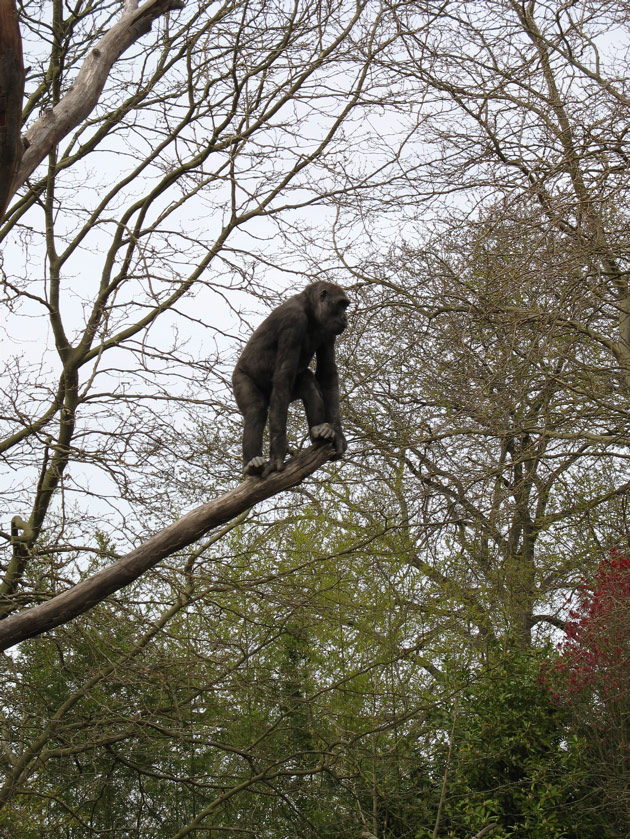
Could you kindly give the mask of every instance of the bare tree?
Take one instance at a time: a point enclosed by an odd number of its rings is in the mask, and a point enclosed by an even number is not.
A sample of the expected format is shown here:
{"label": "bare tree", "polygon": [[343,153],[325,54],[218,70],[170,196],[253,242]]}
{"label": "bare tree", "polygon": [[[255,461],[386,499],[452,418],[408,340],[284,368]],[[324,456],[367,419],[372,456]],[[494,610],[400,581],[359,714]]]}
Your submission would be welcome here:
{"label": "bare tree", "polygon": [[[66,753],[80,776],[87,755],[104,801],[111,791],[110,774],[126,774],[120,804],[105,809],[107,830],[132,823],[138,835],[159,821],[146,808],[146,786],[163,773],[165,796],[175,802],[160,827],[166,835],[189,835],[228,815],[236,795],[258,795],[286,779],[322,773],[337,732],[302,755],[295,743],[274,745],[278,724],[273,662],[260,664],[260,654],[282,637],[296,607],[291,601],[279,615],[265,587],[238,578],[253,560],[224,551],[233,568],[222,572],[212,546],[219,536],[229,540],[230,523],[187,551],[179,550],[228,518],[238,527],[238,512],[300,481],[329,458],[326,447],[306,450],[274,478],[237,485],[240,422],[226,384],[239,339],[292,282],[308,280],[297,254],[286,247],[291,231],[339,189],[349,195],[347,160],[356,137],[343,135],[346,120],[357,130],[381,94],[366,95],[374,55],[392,36],[384,11],[369,3],[196,3],[156,18],[152,34],[133,40],[122,24],[143,10],[114,3],[53,4],[25,3],[20,18],[27,67],[24,134],[43,151],[9,205],[2,227],[2,328],[11,348],[1,373],[2,443],[4,545],[0,605],[6,647],[43,631],[47,635],[2,659],[8,707],[40,680],[52,683],[30,655],[54,656],[49,676],[60,675],[64,687],[37,694],[37,731],[2,718],[2,825],[19,833],[24,823],[21,805],[38,807],[40,782],[54,809],[89,833],[99,832],[99,813],[84,817],[90,791],[81,782],[67,795],[47,780],[75,724],[82,733]],[[104,42],[110,67],[98,99],[64,135],[46,134],[48,122],[88,104],[74,94],[91,67],[105,67],[94,53]],[[265,722],[240,736],[228,731],[234,700],[217,701],[231,683],[249,686],[237,701],[258,701],[263,686],[269,691]],[[141,759],[137,746],[169,742],[156,772]],[[195,729],[199,708],[209,712],[203,746]],[[92,716],[102,690],[115,705]],[[123,790],[140,803],[131,822]],[[78,616],[105,597],[86,625]],[[153,671],[157,681],[150,689],[141,671]],[[270,674],[262,687],[257,685],[257,667]],[[272,517],[285,511],[281,497],[274,501]],[[182,809],[176,803],[182,789],[190,800]],[[187,625],[187,641],[170,642]],[[43,814],[42,826],[60,822]],[[235,600],[253,591],[245,606]],[[95,668],[81,659],[101,659]],[[194,636],[192,659],[185,651]]]}
{"label": "bare tree", "polygon": [[[562,627],[564,599],[581,575],[609,546],[627,539],[624,398],[618,388],[619,374],[598,339],[614,315],[578,281],[568,286],[567,277],[581,275],[580,255],[561,244],[561,234],[542,220],[536,205],[525,204],[519,214],[500,202],[493,212],[426,243],[423,248],[403,247],[380,265],[373,264],[366,289],[346,365],[351,374],[347,383],[353,395],[349,409],[356,439],[356,468],[368,475],[357,489],[356,503],[377,530],[385,519],[397,535],[392,537],[425,584],[421,608],[448,634],[460,632],[482,647],[504,637],[523,647],[531,643],[533,631]],[[380,336],[375,344],[368,340],[373,331]],[[590,331],[575,327],[588,322]]]}
{"label": "bare tree", "polygon": [[[430,33],[418,31],[413,9],[403,23],[406,52],[399,69],[430,103],[417,134],[438,154],[427,153],[428,165],[416,178],[419,198],[460,193],[473,207],[476,201],[495,207],[500,196],[508,214],[525,200],[538,204],[541,231],[547,226],[557,231],[557,242],[573,253],[573,267],[564,283],[571,285],[579,272],[585,292],[598,297],[610,320],[606,329],[590,333],[622,374],[627,388],[629,334],[626,218],[628,158],[627,154],[628,102],[627,56],[616,50],[607,33],[628,26],[626,4],[578,2],[567,5],[541,1],[498,0],[491,3],[449,3],[449,15],[437,20]],[[594,326],[587,321],[574,324],[585,333]]]}

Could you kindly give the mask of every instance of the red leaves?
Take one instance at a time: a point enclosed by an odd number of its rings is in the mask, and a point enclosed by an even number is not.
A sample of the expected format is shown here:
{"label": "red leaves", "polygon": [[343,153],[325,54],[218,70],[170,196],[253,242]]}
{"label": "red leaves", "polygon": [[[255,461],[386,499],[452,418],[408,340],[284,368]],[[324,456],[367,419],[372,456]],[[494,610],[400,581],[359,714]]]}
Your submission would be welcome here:
{"label": "red leaves", "polygon": [[549,673],[552,690],[556,697],[572,704],[579,698],[589,698],[601,706],[616,701],[630,690],[630,558],[613,548],[608,559],[601,562],[593,580],[581,583],[579,602],[576,608],[569,613],[566,629],[566,638],[559,646],[562,654]]}

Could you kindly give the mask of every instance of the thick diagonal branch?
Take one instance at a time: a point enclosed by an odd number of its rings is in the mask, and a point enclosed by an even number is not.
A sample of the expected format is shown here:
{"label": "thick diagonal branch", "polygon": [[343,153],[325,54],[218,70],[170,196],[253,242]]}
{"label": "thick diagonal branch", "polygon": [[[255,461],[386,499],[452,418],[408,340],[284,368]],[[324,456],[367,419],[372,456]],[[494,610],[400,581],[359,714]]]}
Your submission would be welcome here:
{"label": "thick diagonal branch", "polygon": [[319,443],[288,462],[284,471],[273,473],[264,480],[250,478],[222,496],[197,508],[156,534],[147,541],[114,563],[46,602],[9,617],[0,622],[0,650],[4,650],[26,639],[40,634],[71,620],[138,578],[163,559],[195,542],[209,531],[229,521],[258,502],[297,485],[329,459],[332,453],[332,445]]}

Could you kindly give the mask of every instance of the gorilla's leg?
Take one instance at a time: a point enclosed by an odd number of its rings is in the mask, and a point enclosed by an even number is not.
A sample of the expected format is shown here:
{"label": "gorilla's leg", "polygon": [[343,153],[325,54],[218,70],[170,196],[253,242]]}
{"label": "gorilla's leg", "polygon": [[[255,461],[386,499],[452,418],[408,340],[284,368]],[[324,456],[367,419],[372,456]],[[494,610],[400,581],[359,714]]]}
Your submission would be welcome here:
{"label": "gorilla's leg", "polygon": [[244,418],[244,425],[242,449],[243,453],[243,471],[245,475],[258,475],[262,473],[266,464],[265,459],[262,455],[263,435],[267,418],[269,402],[268,398],[254,383],[248,376],[237,369],[233,375],[233,387],[237,404]]}

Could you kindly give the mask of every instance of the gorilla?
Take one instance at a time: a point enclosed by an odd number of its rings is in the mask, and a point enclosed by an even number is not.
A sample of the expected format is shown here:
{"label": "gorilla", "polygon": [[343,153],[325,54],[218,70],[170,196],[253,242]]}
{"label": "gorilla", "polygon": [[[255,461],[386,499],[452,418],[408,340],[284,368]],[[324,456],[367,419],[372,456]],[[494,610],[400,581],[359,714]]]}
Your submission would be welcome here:
{"label": "gorilla", "polygon": [[[339,386],[335,355],[335,340],[347,327],[346,310],[350,302],[342,288],[330,282],[319,281],[312,284],[277,307],[252,334],[235,367],[232,379],[236,402],[244,418],[243,449],[243,470],[245,475],[259,475],[264,478],[274,471],[282,471],[287,450],[286,429],[289,403],[300,398],[304,405],[311,439],[329,441],[335,445],[333,459],[339,459],[348,447],[342,431],[339,410]],[[270,454],[268,462],[262,455],[263,433],[269,413]],[[317,356],[315,373],[308,368],[313,356]]]}

